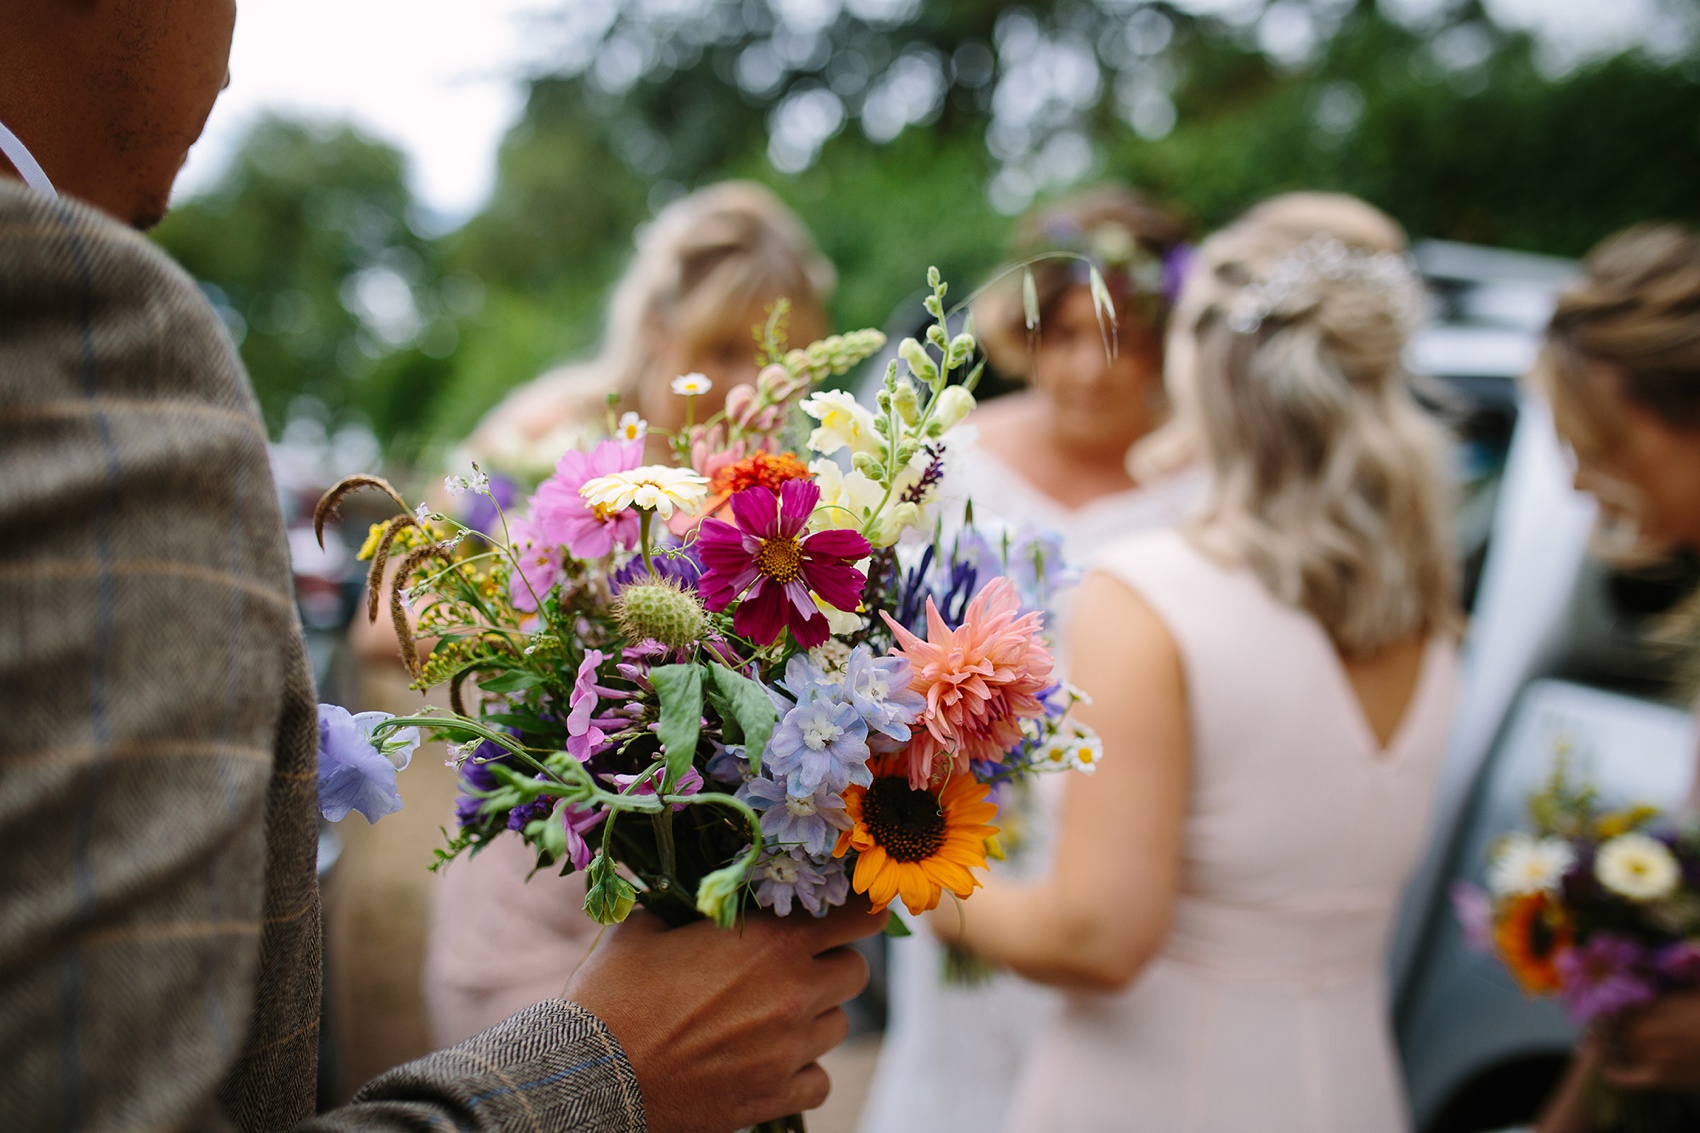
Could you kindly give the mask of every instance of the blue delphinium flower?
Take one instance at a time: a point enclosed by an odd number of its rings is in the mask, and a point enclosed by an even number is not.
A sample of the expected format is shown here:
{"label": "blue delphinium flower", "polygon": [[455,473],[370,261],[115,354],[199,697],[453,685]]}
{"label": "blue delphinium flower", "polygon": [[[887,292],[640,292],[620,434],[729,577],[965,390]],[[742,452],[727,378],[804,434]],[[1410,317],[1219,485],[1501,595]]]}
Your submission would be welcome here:
{"label": "blue delphinium flower", "polygon": [[853,650],[845,669],[843,687],[851,702],[870,730],[880,732],[894,740],[907,741],[910,737],[910,728],[925,707],[925,698],[911,689],[911,667],[907,658],[896,656],[876,658],[869,647],[862,645]]}
{"label": "blue delphinium flower", "polygon": [[851,829],[852,823],[841,795],[824,787],[813,795],[800,797],[790,794],[785,783],[759,776],[745,782],[735,795],[761,814],[761,829],[764,837],[775,846],[795,846],[812,855],[825,855],[831,851],[841,831]]}
{"label": "blue delphinium flower", "polygon": [[789,915],[794,899],[816,917],[824,916],[828,908],[842,904],[848,893],[848,881],[841,859],[817,863],[799,849],[778,852],[764,859],[754,870],[756,900],[762,907],[771,907],[778,916]]}
{"label": "blue delphinium flower", "polygon": [[797,699],[806,698],[812,690],[835,690],[840,682],[827,674],[824,668],[808,653],[800,652],[793,655],[787,663],[784,677],[776,683]]}
{"label": "blue delphinium flower", "polygon": [[763,761],[773,772],[787,779],[789,793],[802,797],[813,796],[824,787],[838,793],[852,784],[871,786],[872,777],[868,767],[867,724],[853,706],[815,688],[787,712],[771,735]]}
{"label": "blue delphinium flower", "polygon": [[1024,610],[1048,609],[1058,592],[1078,585],[1080,574],[1068,564],[1064,557],[1062,536],[1058,532],[1032,524],[1023,524],[1008,542],[1006,574],[1016,585]]}
{"label": "blue delphinium flower", "polygon": [[741,784],[751,777],[746,746],[742,745],[723,745],[714,743],[715,750],[705,765],[705,774],[709,780],[722,784]]}
{"label": "blue delphinium flower", "polygon": [[321,703],[318,707],[320,748],[318,766],[320,811],[328,821],[340,821],[352,810],[357,810],[371,823],[402,808],[397,782],[397,772],[407,766],[420,742],[418,728],[398,729],[377,742],[370,734],[377,725],[394,717],[382,712],[351,714],[340,706]]}

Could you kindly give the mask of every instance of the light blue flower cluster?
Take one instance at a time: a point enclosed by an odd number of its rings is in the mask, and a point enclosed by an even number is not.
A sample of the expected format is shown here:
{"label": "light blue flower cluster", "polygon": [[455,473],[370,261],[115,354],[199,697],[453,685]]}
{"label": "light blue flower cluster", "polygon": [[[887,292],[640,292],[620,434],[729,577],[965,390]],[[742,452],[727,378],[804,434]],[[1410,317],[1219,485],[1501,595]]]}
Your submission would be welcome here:
{"label": "light blue flower cluster", "polygon": [[848,885],[841,861],[830,857],[840,834],[852,826],[841,795],[851,785],[871,785],[869,738],[872,733],[905,742],[925,703],[910,687],[909,661],[900,657],[877,657],[865,644],[854,648],[841,668],[830,671],[807,653],[791,658],[780,686],[795,701],[780,697],[780,717],[763,754],[762,774],[745,780],[736,795],[761,814],[762,835],[774,849],[756,869],[758,903],[785,914],[795,899],[817,916],[844,900]]}

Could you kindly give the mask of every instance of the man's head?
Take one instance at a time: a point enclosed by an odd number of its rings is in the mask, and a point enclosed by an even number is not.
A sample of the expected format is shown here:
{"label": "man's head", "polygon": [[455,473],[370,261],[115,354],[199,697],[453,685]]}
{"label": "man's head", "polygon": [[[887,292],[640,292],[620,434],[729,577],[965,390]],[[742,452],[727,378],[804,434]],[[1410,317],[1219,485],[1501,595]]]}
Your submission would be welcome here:
{"label": "man's head", "polygon": [[[34,0],[0,5],[0,118],[28,147],[60,191],[93,204],[123,222],[146,229],[163,217],[176,175],[225,83],[237,0]],[[0,173],[12,175],[11,166],[0,158]]]}

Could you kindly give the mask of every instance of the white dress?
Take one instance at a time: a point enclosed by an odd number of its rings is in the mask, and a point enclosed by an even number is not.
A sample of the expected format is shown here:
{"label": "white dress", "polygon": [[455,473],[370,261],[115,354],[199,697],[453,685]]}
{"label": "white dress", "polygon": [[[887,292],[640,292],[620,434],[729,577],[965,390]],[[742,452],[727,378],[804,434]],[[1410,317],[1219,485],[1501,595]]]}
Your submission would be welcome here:
{"label": "white dress", "polygon": [[[889,941],[889,1016],[879,1061],[859,1126],[860,1133],[986,1133],[999,1127],[1007,1115],[1015,1082],[1035,1038],[1061,1007],[1059,993],[1001,972],[985,984],[967,987],[942,982],[943,950],[920,926],[913,937]],[[1066,561],[1084,568],[1101,548],[1118,537],[1177,523],[1203,498],[1203,477],[1187,473],[1153,487],[1114,493],[1072,511],[1047,497],[991,452],[975,446],[965,451],[950,476],[940,514],[959,517],[962,504],[971,498],[977,523],[988,519],[1014,525],[1030,521],[1062,535]],[[1020,876],[1042,873],[1047,863],[1051,819],[1062,784],[1059,776],[1041,778],[1026,817],[1025,846],[1017,860],[996,867],[1001,874]]]}
{"label": "white dress", "polygon": [[1177,643],[1187,688],[1193,757],[1181,885],[1165,949],[1124,994],[1071,996],[1036,1042],[1001,1127],[1012,1133],[1399,1133],[1410,1126],[1391,1033],[1384,972],[1387,937],[1401,890],[1421,852],[1456,695],[1456,647],[1448,639],[1430,639],[1405,717],[1385,751],[1376,739],[1329,638],[1312,617],[1276,601],[1250,571],[1223,569],[1174,530],[1116,542],[1095,564],[1137,591],[1163,621]]}

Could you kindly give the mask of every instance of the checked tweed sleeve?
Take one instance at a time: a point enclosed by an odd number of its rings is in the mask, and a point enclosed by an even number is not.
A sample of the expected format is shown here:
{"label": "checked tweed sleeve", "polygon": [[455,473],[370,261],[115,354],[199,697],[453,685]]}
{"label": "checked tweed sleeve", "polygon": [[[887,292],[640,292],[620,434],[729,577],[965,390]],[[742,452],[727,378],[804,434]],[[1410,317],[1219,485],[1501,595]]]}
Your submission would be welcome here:
{"label": "checked tweed sleeve", "polygon": [[322,955],[315,868],[317,713],[263,430],[235,350],[189,278],[142,238],[75,202],[53,202],[0,178],[0,895],[0,1126],[10,1131],[207,1130],[275,1133],[307,1122],[325,1130],[461,1129],[624,1133],[645,1127],[635,1075],[609,1033],[592,1015],[567,1003],[542,1004],[463,1044],[379,1078],[350,1107],[313,1117]]}

